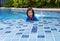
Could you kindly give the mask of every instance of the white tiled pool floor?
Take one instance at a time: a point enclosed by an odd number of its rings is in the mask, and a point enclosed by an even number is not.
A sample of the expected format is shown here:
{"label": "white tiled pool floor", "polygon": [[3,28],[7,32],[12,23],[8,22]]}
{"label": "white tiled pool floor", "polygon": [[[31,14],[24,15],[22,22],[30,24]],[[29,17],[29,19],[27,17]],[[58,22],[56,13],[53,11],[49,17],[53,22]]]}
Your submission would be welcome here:
{"label": "white tiled pool floor", "polygon": [[60,20],[54,19],[52,20],[42,20],[37,22],[29,23],[31,22],[26,22],[18,20],[12,20],[0,21],[0,41],[60,41]]}

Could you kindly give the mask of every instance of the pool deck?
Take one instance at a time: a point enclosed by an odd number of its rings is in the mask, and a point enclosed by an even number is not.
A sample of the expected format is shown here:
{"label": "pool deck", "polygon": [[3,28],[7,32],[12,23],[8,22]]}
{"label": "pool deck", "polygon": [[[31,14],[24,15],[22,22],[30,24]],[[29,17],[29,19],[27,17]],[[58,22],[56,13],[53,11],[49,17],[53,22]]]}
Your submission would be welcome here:
{"label": "pool deck", "polygon": [[[35,10],[46,11],[59,11],[60,13],[60,8],[32,8]],[[23,11],[24,9],[24,11],[28,9],[26,8],[10,8],[0,7],[0,9],[8,9],[15,10],[13,11],[19,10]]]}

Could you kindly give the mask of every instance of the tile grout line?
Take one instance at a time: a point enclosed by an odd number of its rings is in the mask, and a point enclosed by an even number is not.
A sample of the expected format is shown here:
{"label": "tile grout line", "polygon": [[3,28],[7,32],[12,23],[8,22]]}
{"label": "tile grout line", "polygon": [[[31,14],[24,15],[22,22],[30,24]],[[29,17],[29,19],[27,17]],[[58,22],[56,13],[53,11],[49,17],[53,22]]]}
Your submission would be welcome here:
{"label": "tile grout line", "polygon": [[[12,41],[13,40],[16,34],[16,32],[14,36],[11,40]],[[13,29],[16,30],[16,29],[17,28]],[[17,32],[20,30],[16,31]],[[17,27],[17,26],[16,25],[16,27]]]}
{"label": "tile grout line", "polygon": [[[3,41],[8,37],[6,36],[4,40]],[[12,31],[15,30],[14,28]]]}
{"label": "tile grout line", "polygon": [[[2,40],[4,41],[7,36]],[[3,29],[5,30],[5,28]],[[4,31],[4,32],[5,32],[6,31]],[[4,33],[3,34],[4,36]]]}
{"label": "tile grout line", "polygon": [[[2,41],[6,40],[4,39],[7,38],[8,34],[6,37],[5,35]],[[5,27],[4,30],[7,30],[5,28],[7,27]],[[4,31],[3,36],[5,32],[6,31]],[[3,24],[2,21],[1,23]],[[5,25],[6,25],[6,24],[5,23]],[[10,34],[9,33],[9,35],[10,35]]]}
{"label": "tile grout line", "polygon": [[[43,25],[43,29],[45,32],[44,27],[44,22]],[[45,33],[44,31],[44,35],[47,35]],[[45,36],[45,41],[46,41],[46,37]],[[42,20],[43,22],[43,19]]]}
{"label": "tile grout line", "polygon": [[[56,26],[55,28],[57,29]],[[57,20],[56,19],[56,21],[57,21]],[[58,30],[59,32],[59,29]]]}
{"label": "tile grout line", "polygon": [[[11,40],[12,41],[14,38],[16,34],[15,32],[15,34]],[[15,30],[16,30],[16,29],[15,28]],[[19,31],[19,30],[18,29],[18,31]]]}
{"label": "tile grout line", "polygon": [[[52,34],[54,41],[55,41],[55,38],[53,32]],[[55,21],[55,20],[54,19],[54,21]],[[55,26],[55,28],[56,28],[56,27]],[[51,32],[52,32],[52,31],[51,30]]]}
{"label": "tile grout line", "polygon": [[[55,39],[53,33],[51,33],[54,41],[55,41]],[[50,28],[50,23],[49,26]],[[51,28],[49,29],[51,30]],[[51,32],[52,32],[53,31],[51,31]]]}
{"label": "tile grout line", "polygon": [[28,28],[27,26],[25,30],[19,39],[19,41],[20,41],[20,40],[22,36],[26,31],[27,27]]}
{"label": "tile grout line", "polygon": [[[31,27],[31,31],[30,31],[28,40],[26,41],[29,41],[31,33],[33,27]],[[32,26],[33,26],[33,25],[32,24]]]}
{"label": "tile grout line", "polygon": [[[38,28],[37,28],[37,37],[38,37]],[[36,38],[36,41],[38,40],[38,38]],[[38,26],[39,27],[39,26]]]}
{"label": "tile grout line", "polygon": [[38,26],[37,24],[37,29],[36,40],[37,41],[38,33]]}
{"label": "tile grout line", "polygon": [[[9,36],[6,36],[3,41],[8,37]],[[14,30],[16,29],[12,29],[12,31]],[[13,25],[12,27],[14,27]],[[11,34],[12,34],[12,33],[11,32]],[[10,35],[10,34],[9,33],[9,35]]]}

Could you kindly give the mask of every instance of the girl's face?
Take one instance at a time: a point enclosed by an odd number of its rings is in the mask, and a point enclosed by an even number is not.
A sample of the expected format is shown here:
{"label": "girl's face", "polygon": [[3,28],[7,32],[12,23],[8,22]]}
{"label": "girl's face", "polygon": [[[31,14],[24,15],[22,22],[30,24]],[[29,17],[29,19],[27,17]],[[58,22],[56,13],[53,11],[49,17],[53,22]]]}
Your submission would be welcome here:
{"label": "girl's face", "polygon": [[28,12],[28,16],[31,17],[33,17],[33,13],[32,10],[29,10]]}

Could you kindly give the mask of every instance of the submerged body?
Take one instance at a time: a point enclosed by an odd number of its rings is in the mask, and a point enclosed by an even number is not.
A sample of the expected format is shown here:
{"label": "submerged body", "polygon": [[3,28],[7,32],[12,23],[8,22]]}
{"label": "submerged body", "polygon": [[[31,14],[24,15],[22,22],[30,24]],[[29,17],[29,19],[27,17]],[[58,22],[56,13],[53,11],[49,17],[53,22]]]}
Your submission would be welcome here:
{"label": "submerged body", "polygon": [[38,20],[35,16],[31,18],[29,17],[27,17],[26,21],[38,21]]}

